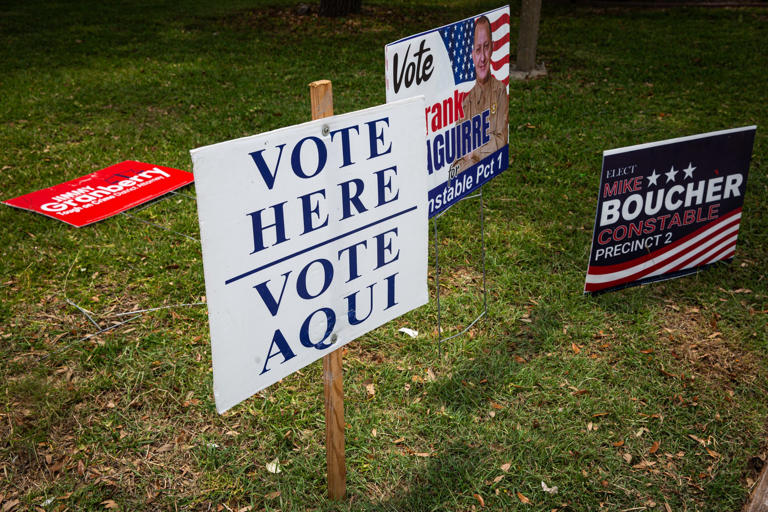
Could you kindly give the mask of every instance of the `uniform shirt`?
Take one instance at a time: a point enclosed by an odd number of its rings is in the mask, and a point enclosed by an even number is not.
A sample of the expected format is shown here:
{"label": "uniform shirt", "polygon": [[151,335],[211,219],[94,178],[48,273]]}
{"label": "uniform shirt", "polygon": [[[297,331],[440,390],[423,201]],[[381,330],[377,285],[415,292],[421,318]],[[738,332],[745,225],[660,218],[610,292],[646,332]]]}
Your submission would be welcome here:
{"label": "uniform shirt", "polygon": [[486,110],[490,110],[488,134],[490,138],[489,142],[476,149],[459,160],[460,166],[459,173],[508,144],[508,98],[504,84],[491,75],[485,85],[477,82],[464,99],[462,105],[464,116],[457,124],[476,115],[480,114]]}

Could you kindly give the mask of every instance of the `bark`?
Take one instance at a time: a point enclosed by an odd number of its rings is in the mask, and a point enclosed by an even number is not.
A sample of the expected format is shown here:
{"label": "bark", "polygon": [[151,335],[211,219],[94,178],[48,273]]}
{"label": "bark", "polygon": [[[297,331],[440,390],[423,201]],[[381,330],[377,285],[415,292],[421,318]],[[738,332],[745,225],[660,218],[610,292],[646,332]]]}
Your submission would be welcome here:
{"label": "bark", "polygon": [[338,17],[360,12],[362,0],[320,0],[320,13],[322,16],[333,17]]}
{"label": "bark", "polygon": [[517,55],[516,70],[528,72],[534,70],[536,65],[536,56],[540,17],[541,5],[541,0],[522,0]]}

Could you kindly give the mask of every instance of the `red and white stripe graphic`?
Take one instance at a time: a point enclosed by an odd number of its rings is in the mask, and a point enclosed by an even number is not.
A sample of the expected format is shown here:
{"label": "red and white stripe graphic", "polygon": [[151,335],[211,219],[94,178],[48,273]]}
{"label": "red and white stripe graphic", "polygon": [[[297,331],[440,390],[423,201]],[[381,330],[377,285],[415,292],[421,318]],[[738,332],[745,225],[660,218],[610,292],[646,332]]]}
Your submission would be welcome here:
{"label": "red and white stripe graphic", "polygon": [[491,67],[493,71],[493,75],[497,77],[504,77],[500,80],[506,85],[509,85],[510,39],[510,17],[508,13],[503,11],[494,19],[492,14],[488,17],[491,24],[493,47],[493,51],[491,55]]}
{"label": "red and white stripe graphic", "polygon": [[591,265],[588,270],[585,286],[585,292],[594,292],[632,282],[651,279],[662,275],[686,270],[716,262],[733,256],[737,240],[741,216],[741,207],[729,213],[676,241],[656,251],[623,263],[603,266]]}

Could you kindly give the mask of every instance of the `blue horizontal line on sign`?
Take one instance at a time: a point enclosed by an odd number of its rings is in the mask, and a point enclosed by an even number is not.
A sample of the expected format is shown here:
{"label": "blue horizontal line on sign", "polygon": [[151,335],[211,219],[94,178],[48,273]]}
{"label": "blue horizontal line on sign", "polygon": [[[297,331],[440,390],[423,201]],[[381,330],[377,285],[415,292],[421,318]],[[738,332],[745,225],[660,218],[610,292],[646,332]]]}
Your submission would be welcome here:
{"label": "blue horizontal line on sign", "polygon": [[348,232],[288,255],[246,272],[231,278],[225,281],[225,286],[265,269],[293,258],[344,238],[407,213],[417,209],[416,205],[406,209],[352,230]]}

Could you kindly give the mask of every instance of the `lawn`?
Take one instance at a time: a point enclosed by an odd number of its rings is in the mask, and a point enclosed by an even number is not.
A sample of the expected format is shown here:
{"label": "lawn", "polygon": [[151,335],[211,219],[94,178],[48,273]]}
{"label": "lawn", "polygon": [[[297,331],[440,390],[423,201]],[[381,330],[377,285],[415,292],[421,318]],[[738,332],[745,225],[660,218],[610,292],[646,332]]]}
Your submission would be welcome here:
{"label": "lawn", "polygon": [[[10,207],[0,207],[0,506],[1,510],[187,510],[280,511],[740,510],[768,452],[768,218],[763,204],[768,196],[768,8],[712,8],[624,9],[544,2],[538,54],[549,73],[542,79],[510,83],[510,169],[483,188],[489,314],[463,335],[439,346],[435,300],[343,348],[348,499],[340,504],[326,500],[322,365],[316,362],[220,416],[214,409],[208,327],[194,185],[141,209],[79,229]],[[332,79],[336,114],[384,103],[384,44],[498,6],[484,1],[364,2],[363,13],[334,21],[297,13],[297,4],[250,0],[111,3],[80,1],[0,3],[0,199],[6,200],[128,159],[191,170],[190,149],[309,120],[309,81]],[[753,124],[758,126],[735,259],[696,275],[593,297],[582,295],[604,149]],[[438,218],[443,336],[458,332],[483,308],[479,200],[471,198]],[[403,326],[420,332],[415,340],[397,331]],[[520,8],[513,4],[513,35]]]}

